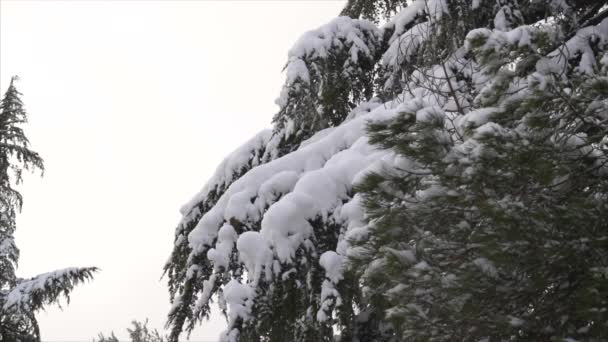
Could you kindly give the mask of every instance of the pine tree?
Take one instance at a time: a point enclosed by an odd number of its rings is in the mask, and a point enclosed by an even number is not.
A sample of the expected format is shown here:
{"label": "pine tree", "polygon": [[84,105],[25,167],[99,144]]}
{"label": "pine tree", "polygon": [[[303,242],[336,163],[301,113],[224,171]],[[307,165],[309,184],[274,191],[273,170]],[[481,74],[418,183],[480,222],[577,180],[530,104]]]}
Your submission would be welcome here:
{"label": "pine tree", "polygon": [[19,256],[19,251],[15,244],[13,236],[16,228],[16,214],[21,208],[23,200],[18,191],[13,188],[13,184],[19,184],[22,180],[22,171],[44,170],[43,161],[40,156],[29,148],[29,142],[20,126],[28,121],[20,95],[13,82],[18,79],[14,76],[0,104],[0,341],[40,341],[40,331],[34,314],[47,305],[57,302],[62,294],[69,300],[69,294],[75,285],[92,278],[95,268],[69,268],[39,275],[30,279],[18,278],[15,273]]}
{"label": "pine tree", "polygon": [[[371,21],[340,17],[324,26],[304,35],[291,50],[287,69],[287,81],[278,102],[280,109],[274,120],[275,127],[270,134],[264,132],[230,156],[203,190],[183,211],[184,218],[176,230],[175,248],[166,267],[173,306],[169,314],[170,340],[176,342],[183,329],[190,331],[200,321],[208,316],[213,296],[217,296],[220,305],[229,318],[229,330],[223,338],[256,341],[260,340],[329,341],[333,339],[332,318],[327,319],[325,313],[317,317],[317,312],[325,312],[330,316],[336,304],[343,300],[355,301],[359,294],[355,279],[343,280],[340,284],[326,283],[325,270],[319,261],[323,253],[334,250],[344,226],[332,216],[340,211],[332,207],[330,215],[314,214],[303,224],[316,232],[307,237],[304,244],[295,247],[293,258],[271,256],[273,266],[264,266],[259,275],[254,278],[240,255],[244,254],[236,242],[262,230],[262,215],[227,217],[225,221],[215,227],[215,212],[224,208],[227,198],[237,197],[228,190],[235,188],[247,178],[279,158],[300,149],[300,144],[320,131],[341,125],[350,116],[381,104],[372,100],[374,67],[382,44],[382,34]],[[259,191],[249,194],[250,202],[262,207],[262,213],[289,193],[294,183],[284,189],[266,193]],[[238,302],[243,291],[255,291],[247,296],[247,314],[231,317],[231,302]],[[353,305],[344,305],[344,313],[339,316],[340,325],[355,325],[356,312]],[[335,286],[353,289],[342,293],[344,299],[337,298],[326,289]],[[297,180],[295,172],[287,172],[278,184]],[[309,166],[323,162],[318,159],[309,161]],[[193,242],[196,235],[201,236],[200,242]],[[279,318],[283,324],[274,324]],[[207,223],[209,228],[202,228]]]}
{"label": "pine tree", "polygon": [[[606,339],[608,295],[606,237],[608,176],[606,59],[608,48],[608,24],[606,3],[560,2],[544,9],[559,20],[540,20],[533,2],[527,8],[514,1],[496,1],[493,22],[481,27],[468,27],[466,37],[455,50],[443,45],[449,53],[435,66],[414,70],[401,86],[405,92],[398,117],[369,126],[371,142],[396,153],[398,162],[368,176],[359,186],[368,216],[367,232],[352,241],[352,262],[361,275],[367,297],[383,312],[400,340],[558,340],[567,339],[598,341]],[[448,70],[444,77],[422,78],[418,74],[442,75],[431,70]],[[579,22],[563,17],[565,13],[587,18]]]}
{"label": "pine tree", "polygon": [[[201,192],[181,210],[184,216],[176,231],[174,252],[165,267],[173,306],[169,314],[170,341],[176,341],[183,330],[190,331],[209,314],[211,305],[216,301],[229,321],[221,341],[366,341],[504,339],[536,340],[549,337],[596,336],[602,327],[605,267],[603,215],[606,195],[604,180],[605,141],[605,5],[594,1],[440,0],[392,1],[350,0],[339,18],[304,35],[289,53],[286,78],[272,132],[263,132],[227,158]],[[573,287],[556,287],[563,275],[565,250],[575,260],[588,260],[594,266],[580,278],[566,275],[585,284],[574,298],[590,305],[584,313],[575,308],[572,300],[556,321],[549,305]],[[585,222],[595,228],[577,236],[587,242],[567,248],[552,233],[565,231],[574,222]],[[534,255],[529,239],[544,237],[560,242]],[[539,185],[571,189],[553,197],[536,190]],[[525,260],[532,255],[535,263],[511,266],[511,260]],[[540,260],[550,263],[545,273],[535,271]],[[520,232],[522,226],[534,227],[526,235]],[[529,300],[541,298],[541,304]]]}
{"label": "pine tree", "polygon": [[163,339],[159,332],[156,329],[152,330],[147,327],[148,323],[148,318],[144,322],[132,321],[133,329],[127,329],[132,342],[163,342]]}
{"label": "pine tree", "polygon": [[[156,329],[152,329],[148,328],[148,324],[149,320],[147,319],[142,322],[135,320],[131,322],[133,328],[127,328],[127,332],[132,342],[164,342],[164,339],[161,335]],[[93,339],[93,342],[119,342],[118,339],[112,331],[107,338],[103,333],[98,333],[98,340]]]}
{"label": "pine tree", "polygon": [[106,337],[103,333],[99,333],[98,336],[98,340],[93,339],[94,342],[119,342],[118,338],[117,338],[113,332],[112,331],[108,337]]}

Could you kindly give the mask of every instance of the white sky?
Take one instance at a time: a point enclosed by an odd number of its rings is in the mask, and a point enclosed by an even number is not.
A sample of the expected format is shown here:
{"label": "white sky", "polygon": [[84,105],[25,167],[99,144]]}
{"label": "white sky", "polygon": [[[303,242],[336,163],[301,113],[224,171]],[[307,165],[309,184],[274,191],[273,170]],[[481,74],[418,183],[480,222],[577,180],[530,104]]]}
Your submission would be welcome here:
{"label": "white sky", "polygon": [[[91,340],[99,332],[115,331],[119,338],[126,339],[125,329],[132,319],[150,318],[151,326],[159,328],[164,325],[169,303],[165,281],[159,281],[163,267],[172,247],[174,228],[180,217],[177,209],[203,186],[223,157],[261,129],[268,127],[277,108],[274,103],[284,79],[281,73],[289,48],[304,31],[315,28],[336,16],[345,0],[285,1],[30,1],[0,0],[0,87],[3,94],[13,74],[22,78],[18,85],[31,120],[25,128],[33,148],[43,156],[47,170],[43,178],[29,175],[21,189],[26,203],[18,220],[17,243],[22,252],[17,275],[26,277],[64,267],[94,265],[102,269],[93,282],[79,287],[73,293],[71,303],[62,310],[52,307],[39,314],[43,341]],[[223,327],[223,319],[218,317],[193,333],[192,339],[214,341]]]}

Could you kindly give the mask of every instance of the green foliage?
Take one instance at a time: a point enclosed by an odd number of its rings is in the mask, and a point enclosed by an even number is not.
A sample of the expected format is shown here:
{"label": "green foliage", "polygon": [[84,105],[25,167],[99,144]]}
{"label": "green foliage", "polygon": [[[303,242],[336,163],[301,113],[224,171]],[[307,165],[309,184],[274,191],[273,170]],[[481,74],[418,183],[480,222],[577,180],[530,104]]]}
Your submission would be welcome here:
{"label": "green foliage", "polygon": [[[561,34],[552,34],[551,27],[533,29],[523,27],[518,41],[497,30],[477,30],[469,35],[468,48],[475,63],[470,64],[472,77],[487,81],[470,90],[476,98],[471,108],[457,114],[451,114],[430,105],[428,99],[448,99],[453,95],[438,86],[429,95],[404,97],[401,114],[394,119],[369,126],[371,142],[395,152],[401,159],[400,164],[368,176],[357,188],[364,197],[369,223],[367,238],[352,242],[359,252],[352,259],[354,269],[358,271],[369,299],[393,325],[397,339],[447,341],[457,340],[528,341],[574,339],[600,341],[608,338],[608,290],[606,274],[608,263],[608,147],[608,130],[605,56],[608,48],[606,39],[581,32],[575,41],[566,42]],[[552,52],[562,44],[569,44],[570,56]],[[580,51],[590,51],[593,61],[576,58]],[[434,116],[420,115],[432,111]]]}

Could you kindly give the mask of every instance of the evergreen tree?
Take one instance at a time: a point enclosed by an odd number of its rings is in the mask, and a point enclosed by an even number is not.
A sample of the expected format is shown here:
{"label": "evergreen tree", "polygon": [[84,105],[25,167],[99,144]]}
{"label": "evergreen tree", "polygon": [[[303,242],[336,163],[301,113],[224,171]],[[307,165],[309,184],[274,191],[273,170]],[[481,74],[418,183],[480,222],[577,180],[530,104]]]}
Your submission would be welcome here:
{"label": "evergreen tree", "polygon": [[46,305],[56,303],[62,294],[69,300],[69,294],[75,285],[91,278],[96,268],[69,268],[39,275],[30,279],[18,278],[15,273],[19,256],[19,251],[14,242],[14,234],[16,227],[16,215],[22,205],[22,197],[13,186],[22,182],[22,170],[44,170],[43,161],[38,154],[29,148],[29,143],[20,125],[27,123],[27,116],[20,95],[13,83],[18,78],[14,76],[0,104],[0,341],[40,341],[40,331],[34,314]]}
{"label": "evergreen tree", "polygon": [[163,338],[160,334],[156,329],[151,330],[147,327],[148,323],[148,318],[144,322],[132,321],[133,329],[127,329],[132,342],[164,342]]}
{"label": "evergreen tree", "polygon": [[[156,329],[152,329],[148,328],[148,319],[144,320],[146,321],[140,322],[134,319],[131,323],[133,327],[131,328],[127,328],[127,331],[132,342],[162,342],[165,340],[161,335]],[[107,338],[103,333],[98,333],[98,340],[93,339],[93,342],[119,342],[118,338],[117,338],[112,331]]]}
{"label": "evergreen tree", "polygon": [[[366,102],[372,96],[374,67],[382,43],[380,31],[370,21],[341,17],[318,29],[305,34],[292,49],[287,67],[287,80],[279,100],[280,109],[274,120],[275,126],[271,134],[263,133],[229,156],[201,193],[183,210],[184,218],[176,230],[175,248],[165,270],[169,277],[169,286],[173,306],[169,314],[170,340],[176,342],[183,329],[190,330],[207,315],[214,295],[231,320],[225,339],[262,340],[324,341],[333,339],[332,319],[326,319],[323,314],[317,318],[318,311],[330,313],[340,300],[325,289],[333,285],[324,282],[326,270],[319,263],[322,254],[335,249],[339,235],[344,228],[335,218],[317,213],[309,217],[305,225],[313,227],[315,235],[307,237],[305,245],[297,246],[294,251],[294,259],[276,257],[274,271],[268,267],[256,278],[251,277],[238,249],[237,238],[262,230],[262,216],[240,217],[229,217],[217,226],[209,222],[209,232],[200,243],[194,243],[194,236],[199,235],[203,225],[226,204],[226,199],[233,195],[229,190],[244,182],[243,178],[271,164],[280,157],[300,149],[300,144],[322,130],[338,126],[351,114],[368,112],[371,107],[381,105],[376,101]],[[230,293],[248,291],[247,287],[256,292],[249,297],[247,317],[230,317]],[[250,201],[262,207],[264,211],[280,200],[291,190],[292,185],[269,193],[250,193]],[[356,306],[344,305],[345,312],[340,317],[341,325],[356,325]],[[344,298],[350,300],[359,296],[356,279],[334,285],[353,288],[352,293],[343,292]],[[284,181],[296,181],[291,173]],[[309,166],[323,162],[318,158]],[[286,275],[277,275],[280,267]],[[332,216],[340,210],[331,209]],[[284,324],[274,324],[280,318]]]}
{"label": "evergreen tree", "polygon": [[118,338],[115,336],[113,332],[112,331],[108,337],[105,336],[101,333],[98,334],[98,340],[93,339],[94,342],[119,342]]}
{"label": "evergreen tree", "polygon": [[[191,330],[197,322],[208,316],[212,294],[221,296],[233,277],[242,278],[244,271],[233,242],[227,264],[211,261],[207,254],[216,250],[215,244],[221,243],[221,233],[197,248],[192,248],[191,235],[207,214],[216,207],[228,188],[241,177],[256,168],[298,149],[301,143],[323,129],[339,126],[350,113],[370,110],[364,103],[372,97],[375,64],[382,50],[382,33],[371,21],[340,17],[318,29],[306,33],[291,49],[286,69],[287,81],[277,102],[280,108],[274,119],[274,128],[271,135],[262,134],[227,159],[225,165],[218,168],[218,173],[195,200],[183,210],[184,218],[177,228],[173,253],[164,270],[169,277],[170,294],[173,306],[169,314],[168,325],[172,327],[171,340],[176,341],[183,328]],[[256,327],[235,319],[235,329],[242,332],[241,338],[248,334],[252,340],[266,337],[276,340],[321,340],[333,338],[331,324],[316,322],[316,312],[321,309],[321,293],[325,270],[317,264],[322,253],[334,248],[342,225],[311,217],[310,221],[317,229],[328,232],[323,237],[330,241],[317,240],[319,249],[299,249],[297,258],[315,260],[304,264],[282,283],[264,279],[256,283],[257,291],[255,307]],[[261,230],[261,216],[246,223],[233,217],[227,220],[226,234],[231,235]],[[265,204],[269,206],[282,198],[282,192]],[[282,325],[272,324],[279,317],[287,317]],[[344,319],[353,320],[353,312],[343,315]],[[279,312],[275,307],[285,307]]]}
{"label": "evergreen tree", "polygon": [[[549,340],[568,339],[598,341],[606,339],[608,295],[606,267],[608,263],[607,168],[607,77],[608,25],[606,3],[562,2],[545,10],[560,19],[522,25],[525,18],[537,18],[516,2],[497,1],[493,26],[471,29],[454,54],[462,53],[458,63],[467,67],[461,84],[458,74],[433,79],[422,91],[418,79],[402,85],[407,92],[397,118],[370,125],[371,142],[396,153],[400,162],[368,176],[360,185],[368,217],[367,232],[353,242],[352,261],[362,278],[365,293],[395,329],[395,336],[401,340]],[[582,23],[566,22],[564,13],[585,13],[597,9]],[[453,55],[438,63],[450,66]]]}
{"label": "evergreen tree", "polygon": [[[212,303],[217,302],[229,322],[221,341],[363,341],[512,339],[535,340],[550,337],[591,336],[601,340],[605,291],[605,238],[605,140],[606,4],[593,1],[441,0],[387,1],[349,0],[342,17],[304,35],[289,52],[287,74],[272,132],[263,132],[226,158],[201,192],[181,210],[184,216],[176,231],[173,254],[165,266],[173,306],[169,314],[170,342],[208,316]],[[568,293],[590,305],[579,311],[572,300],[559,311],[551,308]],[[583,275],[565,270],[569,259],[579,262]],[[575,221],[590,225],[584,234],[571,228]],[[585,286],[565,286],[563,276]],[[549,247],[533,249],[544,236]],[[540,273],[539,262],[550,265]]]}

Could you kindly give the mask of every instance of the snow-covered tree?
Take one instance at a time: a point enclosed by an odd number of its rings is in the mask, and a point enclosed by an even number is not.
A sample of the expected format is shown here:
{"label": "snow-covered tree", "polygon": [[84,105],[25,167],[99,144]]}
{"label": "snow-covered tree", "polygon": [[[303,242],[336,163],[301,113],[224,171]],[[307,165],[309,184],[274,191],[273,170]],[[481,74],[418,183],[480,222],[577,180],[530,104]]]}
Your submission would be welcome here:
{"label": "snow-covered tree", "polygon": [[[493,25],[470,29],[458,50],[444,60],[450,70],[451,59],[460,61],[465,82],[460,84],[456,72],[453,85],[451,77],[436,78],[421,90],[417,77],[402,86],[406,91],[400,112],[395,118],[370,125],[371,142],[396,153],[398,162],[366,177],[359,187],[366,210],[368,225],[352,237],[350,253],[363,282],[364,292],[395,329],[398,340],[581,340],[598,341],[606,339],[608,304],[608,235],[608,101],[608,24],[606,3],[574,2],[553,2],[545,11],[553,16],[526,25],[525,18],[533,18],[514,2],[498,1]],[[585,13],[594,7],[596,11],[583,22],[564,22],[566,13]]]}
{"label": "snow-covered tree", "polygon": [[0,104],[0,341],[40,341],[40,331],[34,314],[47,305],[57,302],[62,295],[69,299],[69,294],[75,285],[91,278],[96,268],[69,268],[39,275],[29,279],[18,278],[15,273],[19,256],[19,251],[15,244],[14,237],[16,226],[16,215],[22,205],[22,197],[12,186],[22,182],[22,170],[44,170],[43,161],[37,153],[31,150],[21,125],[27,122],[27,116],[14,82],[18,78],[14,76]]}
{"label": "snow-covered tree", "polygon": [[[222,341],[355,341],[522,339],[593,337],[599,340],[605,318],[606,270],[606,105],[606,3],[597,1],[435,0],[391,1],[349,0],[342,16],[304,35],[291,50],[273,131],[262,132],[225,159],[204,189],[182,208],[183,219],[176,230],[174,251],[165,267],[173,306],[169,314],[170,340],[175,342],[183,330],[189,331],[209,315],[211,303],[216,302],[228,319],[228,328],[222,335]],[[552,311],[558,300],[563,306]]]}
{"label": "snow-covered tree", "polygon": [[[353,178],[358,168],[364,168],[372,152],[367,150],[353,152],[360,161],[355,168],[349,163],[322,170],[329,159],[340,151],[347,149],[364,134],[364,121],[360,120],[350,129],[323,137],[347,122],[381,104],[372,99],[374,65],[380,51],[382,33],[371,21],[341,17],[320,28],[305,34],[290,51],[286,83],[279,100],[280,110],[275,119],[274,130],[262,132],[227,158],[201,192],[181,210],[184,216],[176,231],[174,251],[164,270],[168,275],[173,307],[169,314],[169,324],[172,330],[171,339],[175,342],[183,329],[189,330],[209,313],[209,307],[214,295],[228,317],[230,327],[223,338],[247,340],[311,340],[320,341],[333,339],[334,318],[341,325],[358,325],[356,305],[344,305],[344,315],[332,317],[333,306],[342,302],[333,286],[340,283],[352,289],[340,295],[350,302],[359,295],[355,279],[343,280],[342,275],[326,277],[327,265],[334,272],[339,265],[337,257],[322,257],[324,252],[334,251],[344,226],[337,216],[341,205],[350,198],[351,181],[342,177]],[[340,184],[324,181],[329,186],[321,190],[326,193],[326,202],[315,204],[311,196],[321,184],[313,179],[326,176],[340,180]],[[286,220],[295,220],[292,228],[281,228]],[[276,216],[274,224],[271,220],[273,208]],[[274,324],[279,318],[283,324]]]}
{"label": "snow-covered tree", "polygon": [[287,153],[296,149],[302,141],[307,139],[319,130],[339,125],[358,104],[371,99],[373,92],[374,67],[383,43],[381,32],[371,21],[339,17],[327,24],[303,35],[289,52],[288,62],[286,68],[287,80],[277,101],[280,108],[274,119],[276,139],[280,139],[278,149],[279,154]]}

